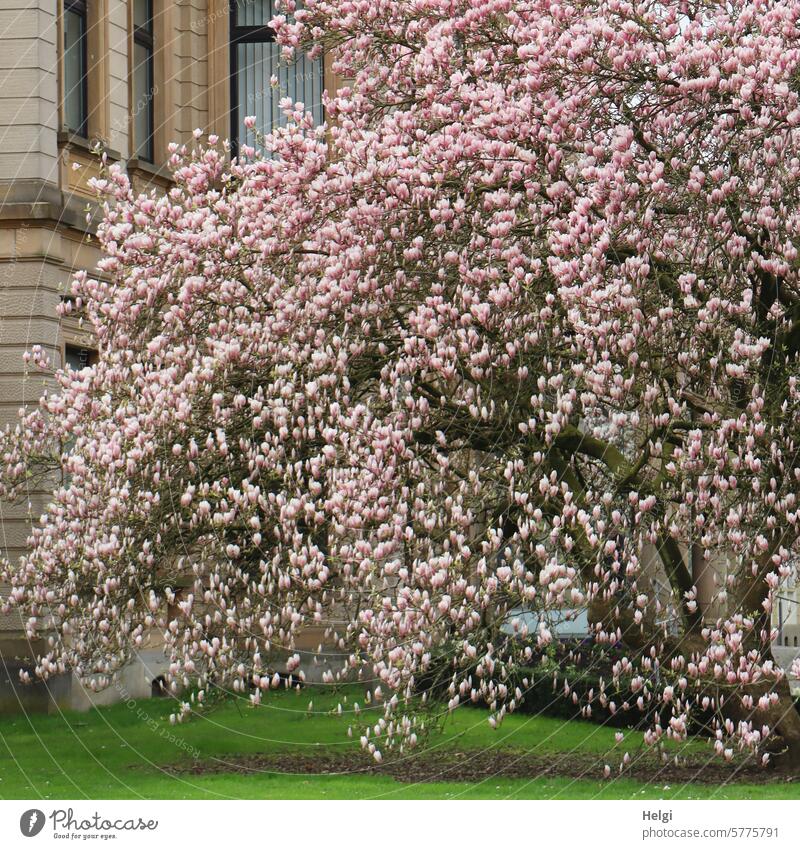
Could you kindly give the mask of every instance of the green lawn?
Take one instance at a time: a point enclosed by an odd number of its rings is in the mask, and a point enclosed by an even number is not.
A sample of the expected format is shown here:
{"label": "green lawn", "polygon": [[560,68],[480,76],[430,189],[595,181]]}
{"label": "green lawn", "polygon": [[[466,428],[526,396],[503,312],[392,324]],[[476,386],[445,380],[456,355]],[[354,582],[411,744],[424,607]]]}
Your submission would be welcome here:
{"label": "green lawn", "polygon": [[[177,727],[169,724],[170,703],[165,700],[143,700],[131,705],[120,704],[86,713],[0,717],[0,798],[93,798],[225,798],[248,799],[324,798],[328,799],[477,798],[627,798],[650,799],[681,798],[800,798],[800,782],[751,785],[731,782],[720,786],[670,782],[668,777],[643,783],[625,777],[605,782],[597,773],[582,777],[493,778],[468,782],[401,782],[388,775],[297,775],[264,771],[248,773],[171,774],[165,766],[239,755],[285,755],[289,765],[294,754],[322,753],[328,756],[358,750],[358,744],[347,738],[348,710],[360,694],[356,689],[335,693],[319,689],[272,694],[257,710],[227,702]],[[494,732],[481,711],[462,708],[448,722],[444,732],[429,741],[429,754],[456,749],[467,753],[500,749],[564,760],[595,752],[616,769],[625,750],[636,759],[641,751],[641,734],[630,731],[621,745],[614,741],[614,730],[583,722],[513,714]],[[709,752],[704,743],[692,743],[688,748],[696,754]],[[336,716],[335,707],[342,701],[345,715]]]}

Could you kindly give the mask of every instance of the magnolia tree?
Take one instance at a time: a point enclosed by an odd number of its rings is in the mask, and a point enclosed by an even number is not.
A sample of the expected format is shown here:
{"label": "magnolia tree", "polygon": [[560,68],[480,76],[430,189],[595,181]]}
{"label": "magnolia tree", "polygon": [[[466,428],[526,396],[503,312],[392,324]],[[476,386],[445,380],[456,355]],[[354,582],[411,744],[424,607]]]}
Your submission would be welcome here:
{"label": "magnolia tree", "polygon": [[[82,310],[98,335],[99,361],[79,371],[55,371],[56,386],[3,437],[3,495],[22,498],[33,477],[62,474],[22,561],[3,567],[11,603],[26,613],[29,632],[50,639],[35,672],[44,678],[71,668],[95,685],[105,685],[151,634],[164,632],[172,690],[227,688],[258,701],[283,672],[301,675],[308,662],[294,642],[309,625],[323,626],[346,662],[336,675],[360,669],[381,701],[378,722],[362,733],[371,754],[417,743],[426,694],[435,684],[450,710],[470,700],[489,704],[494,724],[525,698],[521,667],[548,676],[549,613],[586,609],[595,652],[616,647],[609,680],[579,699],[583,711],[638,709],[650,744],[685,738],[695,717],[711,731],[715,751],[730,761],[738,749],[795,769],[800,765],[800,722],[784,671],[772,658],[771,610],[798,550],[800,458],[800,4],[786,0],[627,3],[621,0],[306,0],[303,11],[272,21],[286,52],[326,50],[347,86],[325,101],[328,126],[314,127],[302,104],[283,103],[289,124],[230,157],[226,142],[171,149],[175,186],[165,195],[138,195],[114,165],[96,187],[105,197],[100,275],[76,274],[65,310]],[[698,597],[697,563],[718,576],[712,597]],[[613,704],[610,687],[631,693],[630,702]]]}

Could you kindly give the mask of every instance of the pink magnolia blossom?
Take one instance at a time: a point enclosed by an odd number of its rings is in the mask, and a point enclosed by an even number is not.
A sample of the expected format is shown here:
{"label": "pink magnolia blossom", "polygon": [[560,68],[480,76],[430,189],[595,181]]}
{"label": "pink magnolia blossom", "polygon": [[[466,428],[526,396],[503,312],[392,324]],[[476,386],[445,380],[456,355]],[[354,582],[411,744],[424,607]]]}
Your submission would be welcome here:
{"label": "pink magnolia blossom", "polygon": [[[273,23],[285,49],[328,50],[346,87],[325,101],[329,126],[314,127],[302,104],[283,103],[289,122],[230,164],[225,143],[170,148],[175,186],[163,196],[135,194],[124,172],[112,165],[95,186],[105,198],[100,275],[77,274],[64,311],[82,311],[96,330],[100,360],[82,371],[55,371],[56,387],[2,439],[2,495],[21,496],[33,475],[62,475],[23,559],[2,569],[31,632],[53,636],[35,671],[44,678],[68,668],[102,687],[155,631],[164,635],[175,692],[191,683],[265,697],[282,682],[275,660],[288,654],[287,687],[314,661],[295,641],[309,624],[326,630],[325,647],[348,660],[323,674],[326,682],[360,674],[374,693],[361,744],[373,754],[417,742],[440,708],[424,685],[438,680],[451,711],[476,700],[489,705],[494,726],[524,699],[516,675],[552,675],[553,613],[586,608],[594,650],[617,650],[611,678],[590,697],[565,683],[586,717],[599,706],[649,715],[648,744],[684,737],[694,714],[706,716],[721,756],[788,741],[790,759],[800,759],[800,717],[789,709],[787,677],[771,657],[771,600],[792,571],[798,544],[800,144],[800,6],[793,2],[675,2],[456,0],[307,0],[292,22],[280,15]],[[694,584],[691,551],[716,569],[717,591],[710,599]],[[630,687],[632,695],[609,701],[610,685]],[[50,373],[40,351],[31,351],[31,364]],[[529,631],[521,612],[533,610],[538,623]]]}

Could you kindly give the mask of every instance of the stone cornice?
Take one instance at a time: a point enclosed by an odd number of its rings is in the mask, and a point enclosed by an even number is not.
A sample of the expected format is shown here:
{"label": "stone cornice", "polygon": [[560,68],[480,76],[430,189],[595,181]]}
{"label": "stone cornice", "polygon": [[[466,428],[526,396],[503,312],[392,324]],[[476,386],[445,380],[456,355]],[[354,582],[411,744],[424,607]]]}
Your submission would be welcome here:
{"label": "stone cornice", "polygon": [[[64,226],[85,233],[94,233],[100,216],[100,208],[98,203],[88,199],[65,194],[54,184],[46,181],[33,179],[17,179],[10,181],[0,181],[0,221],[9,221],[47,223]],[[87,222],[87,211],[91,212],[91,221]]]}

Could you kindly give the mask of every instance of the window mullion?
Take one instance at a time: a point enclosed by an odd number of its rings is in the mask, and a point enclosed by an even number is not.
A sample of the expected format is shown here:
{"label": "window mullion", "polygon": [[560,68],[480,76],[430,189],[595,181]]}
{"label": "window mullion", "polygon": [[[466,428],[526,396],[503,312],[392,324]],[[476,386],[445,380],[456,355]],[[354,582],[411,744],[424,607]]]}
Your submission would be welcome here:
{"label": "window mullion", "polygon": [[275,41],[275,33],[273,29],[267,26],[248,27],[244,26],[237,26],[232,29],[231,34],[231,42],[234,44],[248,42],[259,42],[266,43]]}

